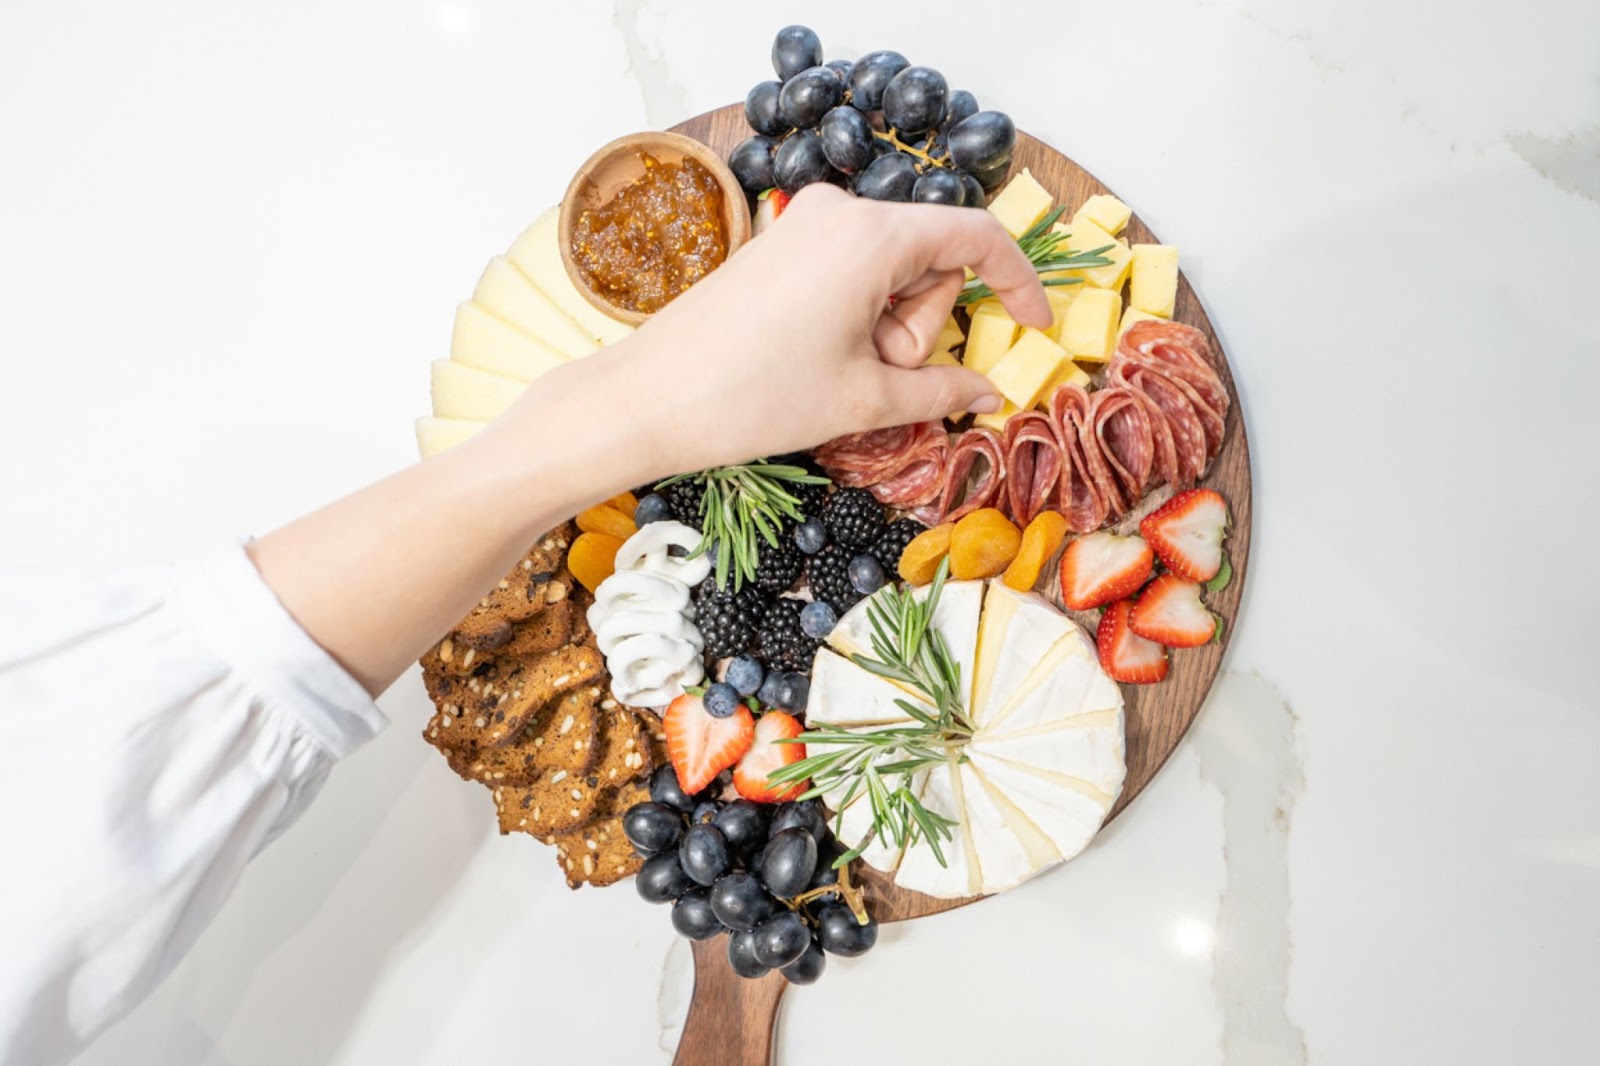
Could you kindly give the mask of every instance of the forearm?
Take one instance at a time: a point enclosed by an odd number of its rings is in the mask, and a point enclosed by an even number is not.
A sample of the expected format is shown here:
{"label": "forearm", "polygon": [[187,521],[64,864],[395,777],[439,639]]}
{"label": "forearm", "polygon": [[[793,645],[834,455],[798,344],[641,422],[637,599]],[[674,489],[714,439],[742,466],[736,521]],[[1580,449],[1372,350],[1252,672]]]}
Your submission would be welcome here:
{"label": "forearm", "polygon": [[546,376],[491,429],[449,453],[407,469],[287,525],[252,544],[249,552],[264,578],[297,621],[372,693],[380,693],[500,579],[541,533],[589,505],[665,472],[661,443],[627,372],[634,358],[629,342]]}

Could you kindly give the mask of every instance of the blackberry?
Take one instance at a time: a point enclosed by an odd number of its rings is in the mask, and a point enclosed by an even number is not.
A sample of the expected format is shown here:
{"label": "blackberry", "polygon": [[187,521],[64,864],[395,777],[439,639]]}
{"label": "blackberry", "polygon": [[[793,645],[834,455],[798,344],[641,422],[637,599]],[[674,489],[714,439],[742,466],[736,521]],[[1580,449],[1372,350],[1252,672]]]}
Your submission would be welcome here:
{"label": "blackberry", "polygon": [[850,561],[856,556],[857,552],[838,543],[830,543],[810,558],[807,574],[810,587],[814,597],[827,603],[841,616],[861,599],[862,595],[852,587],[848,573]]}
{"label": "blackberry", "polygon": [[889,524],[883,536],[878,539],[869,550],[882,566],[886,574],[893,575],[897,573],[900,559],[905,549],[914,538],[927,528],[913,518],[901,518]]}
{"label": "blackberry", "polygon": [[775,600],[769,607],[759,627],[758,640],[762,657],[774,669],[803,672],[809,671],[818,642],[804,634],[800,624],[800,614],[805,605],[804,601],[788,597]]}
{"label": "blackberry", "polygon": [[805,557],[794,544],[792,528],[785,526],[779,533],[778,544],[774,546],[758,538],[757,563],[754,580],[758,588],[770,593],[780,593],[790,588],[801,575],[805,568]]}
{"label": "blackberry", "polygon": [[867,549],[885,533],[886,527],[883,507],[868,490],[859,488],[846,488],[835,491],[823,506],[823,520],[835,541],[859,552]]}
{"label": "blackberry", "polygon": [[702,528],[701,502],[704,496],[704,484],[698,480],[690,479],[672,484],[659,491],[666,499],[673,518],[698,530]]}
{"label": "blackberry", "polygon": [[[809,517],[820,515],[828,493],[828,484],[803,484],[784,482],[785,489],[798,500],[801,513]],[[803,469],[809,474],[826,477],[825,473],[817,463],[807,453],[801,452],[775,457],[770,461],[776,464],[797,466]]]}
{"label": "blackberry", "polygon": [[699,586],[696,596],[696,624],[702,636],[706,655],[713,660],[742,654],[750,650],[766,610],[766,601],[758,589],[747,585],[735,592],[730,588],[717,591],[714,578],[709,578]]}

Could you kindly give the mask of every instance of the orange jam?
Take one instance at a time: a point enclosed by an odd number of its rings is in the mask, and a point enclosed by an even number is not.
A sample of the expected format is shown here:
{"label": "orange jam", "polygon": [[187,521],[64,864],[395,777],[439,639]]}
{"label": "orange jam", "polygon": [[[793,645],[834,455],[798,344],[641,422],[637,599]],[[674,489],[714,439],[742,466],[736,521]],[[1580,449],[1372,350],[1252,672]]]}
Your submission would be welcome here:
{"label": "orange jam", "polygon": [[678,163],[664,163],[643,152],[639,153],[646,172],[600,207],[583,210],[573,230],[573,260],[591,288],[619,306],[642,314],[657,311],[721,264],[727,257],[727,240],[722,221],[723,196],[716,178],[702,165],[688,157]]}

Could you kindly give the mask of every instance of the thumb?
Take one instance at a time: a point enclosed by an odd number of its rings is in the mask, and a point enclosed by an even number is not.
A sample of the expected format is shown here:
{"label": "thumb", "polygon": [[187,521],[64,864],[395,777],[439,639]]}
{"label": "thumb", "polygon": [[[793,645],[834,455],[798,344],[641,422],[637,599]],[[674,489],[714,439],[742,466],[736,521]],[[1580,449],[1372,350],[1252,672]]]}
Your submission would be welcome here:
{"label": "thumb", "polygon": [[886,413],[886,425],[897,425],[943,418],[961,412],[989,413],[1000,409],[1002,401],[989,380],[981,374],[959,367],[939,365],[908,369],[879,363],[880,391]]}

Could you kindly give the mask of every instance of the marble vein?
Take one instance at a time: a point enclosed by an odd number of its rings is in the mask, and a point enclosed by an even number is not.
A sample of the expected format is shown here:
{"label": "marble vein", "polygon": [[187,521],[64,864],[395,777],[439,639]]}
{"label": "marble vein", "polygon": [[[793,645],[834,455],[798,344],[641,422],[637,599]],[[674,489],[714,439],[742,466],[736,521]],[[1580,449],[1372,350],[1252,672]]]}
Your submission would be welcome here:
{"label": "marble vein", "polygon": [[693,992],[693,955],[690,940],[675,936],[664,959],[657,1001],[658,1047],[670,1059],[676,1052],[682,1033]]}
{"label": "marble vein", "polygon": [[1600,204],[1600,122],[1585,128],[1554,138],[1524,132],[1511,135],[1506,139],[1513,151],[1539,174],[1567,192]]}
{"label": "marble vein", "polygon": [[631,75],[640,87],[647,121],[651,128],[664,129],[690,116],[688,91],[673,76],[661,48],[646,45],[641,29],[641,18],[647,6],[646,0],[616,0],[612,22],[623,39]]}

